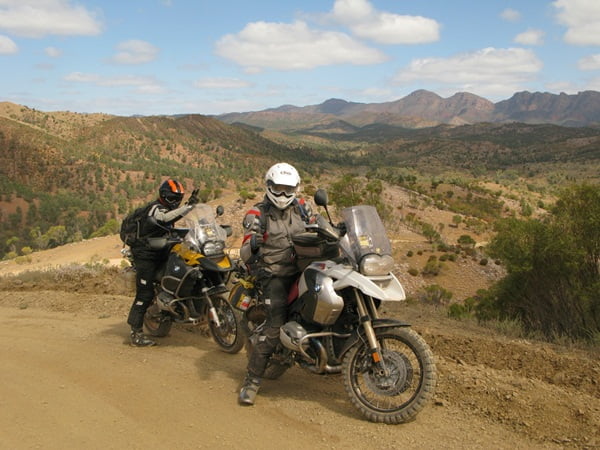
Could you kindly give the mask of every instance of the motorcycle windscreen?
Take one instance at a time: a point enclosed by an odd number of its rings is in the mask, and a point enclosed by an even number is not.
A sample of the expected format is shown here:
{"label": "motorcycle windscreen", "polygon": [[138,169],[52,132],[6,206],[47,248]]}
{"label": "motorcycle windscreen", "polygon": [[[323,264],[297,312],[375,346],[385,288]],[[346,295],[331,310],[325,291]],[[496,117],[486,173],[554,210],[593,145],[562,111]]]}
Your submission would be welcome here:
{"label": "motorcycle windscreen", "polygon": [[343,220],[346,225],[347,232],[344,238],[350,249],[352,255],[358,263],[361,261],[362,257],[368,254],[387,255],[391,255],[392,251],[390,242],[387,236],[385,228],[381,219],[377,212],[376,208],[370,205],[360,205],[342,209],[341,213]]}
{"label": "motorcycle windscreen", "polygon": [[217,224],[215,214],[212,208],[206,204],[196,204],[193,209],[182,218],[182,220],[189,231],[183,240],[187,247],[199,252],[202,251],[204,244],[210,241],[215,242],[225,242],[227,235],[226,231],[222,227]]}

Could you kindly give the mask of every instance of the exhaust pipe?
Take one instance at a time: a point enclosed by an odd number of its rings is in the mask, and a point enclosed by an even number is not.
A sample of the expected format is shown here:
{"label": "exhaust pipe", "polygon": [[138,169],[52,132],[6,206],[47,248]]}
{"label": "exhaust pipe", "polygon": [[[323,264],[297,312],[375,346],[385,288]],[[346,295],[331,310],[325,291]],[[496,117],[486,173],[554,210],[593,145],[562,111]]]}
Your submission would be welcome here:
{"label": "exhaust pipe", "polygon": [[[329,374],[340,373],[342,369],[341,365],[330,366],[328,363],[328,357],[326,349],[322,343],[317,337],[334,336],[344,338],[348,338],[351,334],[341,334],[330,332],[322,332],[320,333],[316,333],[308,334],[301,339],[298,348],[301,353],[306,359],[315,364],[306,367],[312,372],[318,374]],[[308,338],[310,344],[315,348],[317,355],[316,361],[305,352],[302,345]]]}

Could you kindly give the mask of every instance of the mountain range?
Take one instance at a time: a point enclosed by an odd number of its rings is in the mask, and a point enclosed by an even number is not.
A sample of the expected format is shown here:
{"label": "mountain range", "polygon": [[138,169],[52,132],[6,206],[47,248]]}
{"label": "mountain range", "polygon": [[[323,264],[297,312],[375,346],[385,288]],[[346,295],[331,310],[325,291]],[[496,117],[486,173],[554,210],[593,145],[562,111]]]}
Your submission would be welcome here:
{"label": "mountain range", "polygon": [[482,97],[466,92],[457,93],[447,99],[427,90],[418,90],[396,101],[380,103],[361,103],[332,98],[320,104],[301,107],[287,105],[260,111],[223,114],[215,117],[227,123],[242,123],[256,127],[281,131],[307,131],[311,129],[337,129],[341,133],[360,127],[376,124],[381,124],[409,128],[420,128],[436,126],[441,124],[464,125],[484,122],[497,123],[517,122],[531,124],[552,124],[571,127],[596,126],[600,124],[600,91],[584,91],[574,95],[543,93],[539,92],[531,93],[527,91],[516,93],[509,99],[494,103]]}

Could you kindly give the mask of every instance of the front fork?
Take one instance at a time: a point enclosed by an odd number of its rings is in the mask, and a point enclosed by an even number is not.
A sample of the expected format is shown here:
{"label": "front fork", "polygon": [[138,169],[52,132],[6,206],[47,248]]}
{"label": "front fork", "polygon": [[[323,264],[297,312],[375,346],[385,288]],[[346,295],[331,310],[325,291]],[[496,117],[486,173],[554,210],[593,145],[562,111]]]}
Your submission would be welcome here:
{"label": "front fork", "polygon": [[216,310],[211,299],[209,294],[208,293],[208,289],[205,288],[204,292],[203,292],[205,299],[206,302],[208,306],[208,319],[212,321],[215,325],[218,328],[222,327]]}
{"label": "front fork", "polygon": [[363,326],[369,347],[369,351],[373,362],[382,375],[387,376],[387,370],[381,353],[381,349],[374,329],[372,325],[372,319],[377,319],[378,317],[377,311],[372,298],[368,296],[368,306],[363,295],[356,288],[354,292],[361,325]]}

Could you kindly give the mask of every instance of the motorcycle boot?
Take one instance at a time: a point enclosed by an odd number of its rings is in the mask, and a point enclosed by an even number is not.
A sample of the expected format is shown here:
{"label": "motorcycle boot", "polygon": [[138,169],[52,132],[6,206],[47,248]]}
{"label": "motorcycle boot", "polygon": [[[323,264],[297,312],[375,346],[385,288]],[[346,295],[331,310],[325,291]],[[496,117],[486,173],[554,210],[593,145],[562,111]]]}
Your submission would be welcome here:
{"label": "motorcycle boot", "polygon": [[141,330],[132,330],[130,336],[130,342],[132,346],[139,347],[143,347],[152,346],[156,345],[156,342],[150,339],[143,334]]}
{"label": "motorcycle boot", "polygon": [[248,374],[245,378],[241,389],[240,390],[238,400],[239,404],[243,406],[250,406],[254,405],[255,399],[260,387],[260,378]]}

